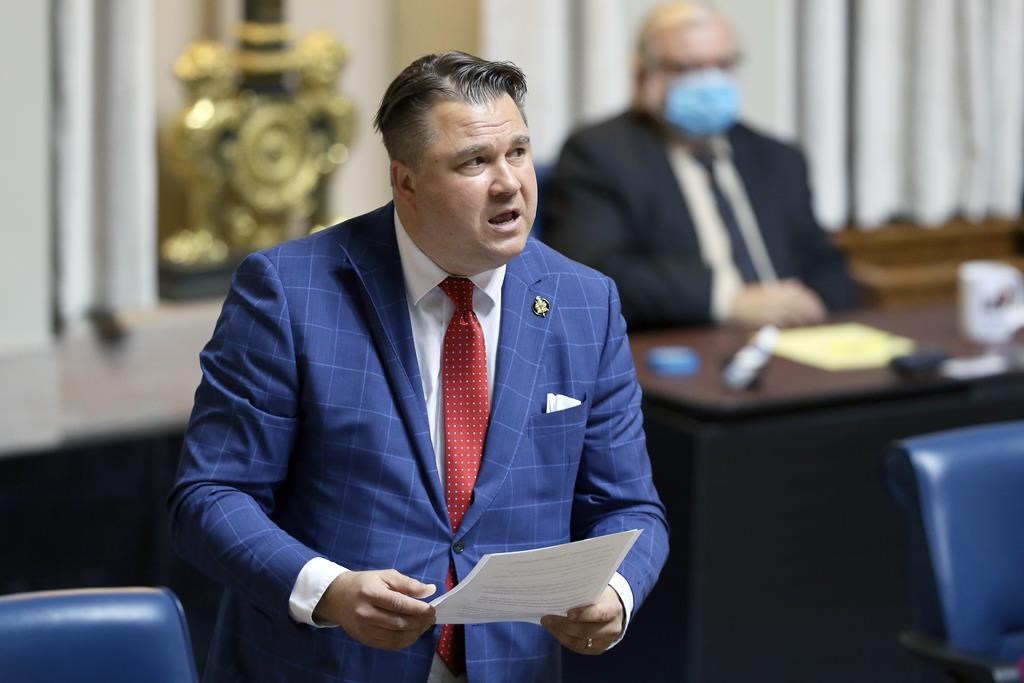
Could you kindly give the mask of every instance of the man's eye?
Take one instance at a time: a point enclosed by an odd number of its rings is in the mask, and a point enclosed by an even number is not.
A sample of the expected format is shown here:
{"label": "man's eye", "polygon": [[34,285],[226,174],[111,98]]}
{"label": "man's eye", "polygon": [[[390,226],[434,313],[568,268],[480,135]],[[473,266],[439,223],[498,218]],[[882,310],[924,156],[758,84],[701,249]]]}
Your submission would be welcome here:
{"label": "man's eye", "polygon": [[509,156],[513,158],[520,158],[526,155],[526,148],[516,148],[510,151]]}
{"label": "man's eye", "polygon": [[485,161],[483,157],[478,156],[468,160],[464,164],[464,166],[472,168],[478,167],[484,165]]}

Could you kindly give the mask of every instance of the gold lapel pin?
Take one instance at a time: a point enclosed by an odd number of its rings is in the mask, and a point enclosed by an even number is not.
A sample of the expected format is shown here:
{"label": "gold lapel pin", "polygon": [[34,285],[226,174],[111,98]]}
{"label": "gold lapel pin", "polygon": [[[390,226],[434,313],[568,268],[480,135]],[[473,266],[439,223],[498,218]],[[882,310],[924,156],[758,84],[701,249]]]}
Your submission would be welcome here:
{"label": "gold lapel pin", "polygon": [[533,302],[533,312],[536,316],[545,317],[550,311],[550,302],[541,296],[536,296]]}

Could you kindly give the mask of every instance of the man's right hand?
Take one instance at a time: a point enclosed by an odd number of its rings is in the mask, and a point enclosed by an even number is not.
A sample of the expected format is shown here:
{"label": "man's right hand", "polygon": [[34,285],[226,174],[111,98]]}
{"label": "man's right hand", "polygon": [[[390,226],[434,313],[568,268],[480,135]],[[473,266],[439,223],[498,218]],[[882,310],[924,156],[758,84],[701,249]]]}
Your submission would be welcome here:
{"label": "man's right hand", "polygon": [[436,586],[422,583],[391,569],[375,571],[350,571],[342,573],[330,584],[314,610],[313,616],[316,621],[337,624],[354,639],[363,644],[384,650],[398,650],[409,646],[435,624],[435,609],[421,599],[434,594]]}
{"label": "man's right hand", "polygon": [[774,284],[749,285],[740,290],[733,301],[729,322],[745,326],[756,327],[770,324],[782,327],[823,323],[827,314],[824,304],[815,292],[794,279],[787,279]]}

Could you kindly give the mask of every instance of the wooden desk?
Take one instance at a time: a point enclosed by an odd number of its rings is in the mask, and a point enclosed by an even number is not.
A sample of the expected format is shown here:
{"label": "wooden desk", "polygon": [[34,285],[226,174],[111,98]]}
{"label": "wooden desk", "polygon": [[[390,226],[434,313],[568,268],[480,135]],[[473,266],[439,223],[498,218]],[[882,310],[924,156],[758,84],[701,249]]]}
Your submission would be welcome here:
{"label": "wooden desk", "polygon": [[[896,631],[911,624],[902,518],[884,488],[880,464],[886,445],[900,437],[969,424],[1024,417],[1024,373],[970,381],[902,379],[887,369],[832,374],[774,357],[756,390],[739,394],[723,391],[718,373],[722,361],[743,344],[748,335],[728,328],[635,334],[631,340],[645,399],[645,415],[654,473],[672,525],[672,556],[655,590],[616,657],[642,656],[653,671],[688,671],[688,681],[874,682],[921,680],[917,663],[896,644]],[[863,313],[845,317],[913,338],[922,346],[943,348],[961,356],[979,351],[958,339],[953,309],[945,308]],[[703,361],[700,373],[688,378],[664,378],[651,373],[645,360],[649,348],[664,343],[694,347]],[[654,637],[681,647],[635,649]]]}

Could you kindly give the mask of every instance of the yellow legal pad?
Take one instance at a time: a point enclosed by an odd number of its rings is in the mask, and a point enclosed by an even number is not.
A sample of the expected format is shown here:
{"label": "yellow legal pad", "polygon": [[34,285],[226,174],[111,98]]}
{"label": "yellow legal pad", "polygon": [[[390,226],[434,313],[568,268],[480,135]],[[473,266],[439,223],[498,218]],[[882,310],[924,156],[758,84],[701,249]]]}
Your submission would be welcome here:
{"label": "yellow legal pad", "polygon": [[892,358],[909,353],[914,349],[914,343],[911,339],[894,335],[869,326],[857,323],[794,328],[781,331],[774,353],[787,359],[829,371],[855,370],[886,367]]}

